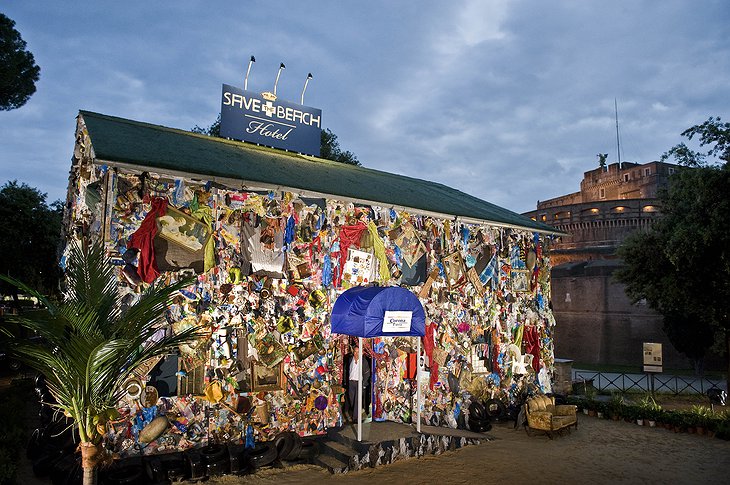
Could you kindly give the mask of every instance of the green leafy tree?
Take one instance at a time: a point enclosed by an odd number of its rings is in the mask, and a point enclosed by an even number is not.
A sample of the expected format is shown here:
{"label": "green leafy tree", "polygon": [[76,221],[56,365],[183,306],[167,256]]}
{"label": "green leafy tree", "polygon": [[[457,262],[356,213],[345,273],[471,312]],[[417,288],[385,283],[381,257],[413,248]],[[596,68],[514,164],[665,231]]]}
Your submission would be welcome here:
{"label": "green leafy tree", "polygon": [[648,232],[636,234],[627,240],[618,251],[625,263],[625,267],[617,273],[617,278],[626,284],[627,295],[635,301],[645,298],[650,305],[664,316],[665,331],[675,347],[697,362],[702,359],[716,337],[722,341],[726,357],[730,356],[730,224],[730,166],[730,124],[722,122],[720,118],[712,118],[685,131],[681,134],[691,140],[698,136],[699,146],[705,151],[694,151],[682,142],[664,154],[663,159],[672,158],[681,164],[680,170],[671,177],[669,185],[662,195],[662,216]]}
{"label": "green leafy tree", "polygon": [[221,116],[219,113],[216,119],[210,126],[204,128],[197,125],[191,130],[194,133],[202,134],[214,137],[221,137],[220,131],[221,121]]}
{"label": "green leafy tree", "polygon": [[353,153],[349,151],[343,151],[340,147],[337,135],[330,130],[326,129],[321,131],[321,140],[320,157],[326,159],[357,166],[361,166],[361,164]]}
{"label": "green leafy tree", "polygon": [[22,39],[20,34],[15,28],[15,22],[0,12],[0,110],[10,110],[22,107],[36,91],[35,83],[39,80],[40,69],[35,63],[32,53],[26,50],[27,43]]}
{"label": "green leafy tree", "polygon": [[167,306],[178,291],[192,282],[185,280],[169,286],[150,286],[137,302],[125,309],[119,298],[115,270],[100,244],[71,245],[67,266],[66,297],[62,303],[56,304],[28,286],[14,279],[1,275],[1,279],[19,287],[23,292],[36,297],[43,303],[44,310],[30,311],[7,319],[11,323],[35,332],[42,337],[42,344],[15,338],[9,350],[25,363],[44,375],[50,392],[57,402],[54,406],[72,419],[79,432],[85,485],[96,483],[96,469],[102,453],[100,427],[115,414],[117,404],[124,392],[123,385],[129,374],[150,358],[175,351],[180,344],[200,336],[196,327],[178,334],[159,337],[158,331],[165,322],[164,316]]}
{"label": "green leafy tree", "polygon": [[[46,194],[24,183],[20,184],[16,181],[9,181],[0,188],[0,220],[3,226],[0,237],[0,273],[20,279],[44,294],[50,294],[57,290],[59,274],[58,263],[58,254],[61,235],[62,205],[59,200],[48,205]],[[17,287],[0,283],[0,292],[5,295],[11,294],[17,300]]]}
{"label": "green leafy tree", "polygon": [[708,164],[708,157],[715,157],[725,163],[730,162],[730,123],[727,122],[723,123],[720,117],[710,117],[708,120],[701,124],[693,126],[682,132],[682,136],[686,137],[691,141],[696,135],[701,147],[710,146],[704,151],[696,151],[689,148],[685,143],[681,143],[672,148],[661,157],[664,160],[672,158],[681,165],[692,167],[704,166]]}
{"label": "green leafy tree", "polygon": [[[340,146],[337,135],[333,133],[330,129],[321,130],[320,158],[326,159],[357,166],[362,166],[355,154],[349,151],[343,151]],[[195,133],[204,134],[209,136],[220,137],[220,132],[221,116],[219,114],[215,121],[209,126],[205,128],[196,125],[191,131]]]}

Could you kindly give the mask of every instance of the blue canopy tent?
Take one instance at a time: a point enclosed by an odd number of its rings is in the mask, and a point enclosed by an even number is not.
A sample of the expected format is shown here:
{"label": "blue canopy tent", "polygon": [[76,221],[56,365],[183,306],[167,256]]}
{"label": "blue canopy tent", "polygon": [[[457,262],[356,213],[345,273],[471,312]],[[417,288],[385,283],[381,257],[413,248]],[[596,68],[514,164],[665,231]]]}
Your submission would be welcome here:
{"label": "blue canopy tent", "polygon": [[[359,337],[358,360],[359,381],[362,382],[362,339],[383,336],[391,337],[398,336],[406,336],[421,337],[425,336],[425,312],[418,298],[410,290],[400,287],[357,286],[346,291],[337,298],[333,307],[331,317],[331,329],[332,333]],[[361,441],[362,413],[362,386],[358,386],[358,441]],[[420,433],[420,367],[420,361],[417,369],[417,429]],[[419,338],[417,354],[420,360],[420,340]]]}

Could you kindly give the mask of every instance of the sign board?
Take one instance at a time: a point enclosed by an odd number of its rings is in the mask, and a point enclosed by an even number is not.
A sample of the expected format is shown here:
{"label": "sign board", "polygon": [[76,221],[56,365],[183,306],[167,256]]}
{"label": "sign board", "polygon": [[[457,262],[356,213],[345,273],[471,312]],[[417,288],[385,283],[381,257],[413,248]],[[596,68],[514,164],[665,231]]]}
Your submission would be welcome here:
{"label": "sign board", "polygon": [[655,343],[643,342],[643,356],[644,372],[662,372],[662,343]]}
{"label": "sign board", "polygon": [[382,329],[383,333],[391,333],[410,332],[411,328],[412,311],[385,311],[383,325]]}
{"label": "sign board", "polygon": [[222,137],[245,141],[320,157],[321,129],[321,110],[282,100],[270,92],[258,93],[223,84],[222,92],[220,133]]}

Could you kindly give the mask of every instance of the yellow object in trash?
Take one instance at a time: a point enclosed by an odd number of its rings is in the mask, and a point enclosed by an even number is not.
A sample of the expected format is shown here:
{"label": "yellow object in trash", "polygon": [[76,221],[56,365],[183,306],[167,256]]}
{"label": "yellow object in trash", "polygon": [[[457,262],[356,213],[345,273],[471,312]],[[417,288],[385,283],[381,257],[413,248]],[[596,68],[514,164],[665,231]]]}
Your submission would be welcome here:
{"label": "yellow object in trash", "polygon": [[224,393],[220,381],[214,381],[206,386],[204,393],[206,400],[212,403],[217,403],[221,401],[224,397]]}
{"label": "yellow object in trash", "polygon": [[151,421],[139,434],[138,441],[141,443],[150,443],[164,433],[169,425],[168,419],[164,416],[158,416]]}

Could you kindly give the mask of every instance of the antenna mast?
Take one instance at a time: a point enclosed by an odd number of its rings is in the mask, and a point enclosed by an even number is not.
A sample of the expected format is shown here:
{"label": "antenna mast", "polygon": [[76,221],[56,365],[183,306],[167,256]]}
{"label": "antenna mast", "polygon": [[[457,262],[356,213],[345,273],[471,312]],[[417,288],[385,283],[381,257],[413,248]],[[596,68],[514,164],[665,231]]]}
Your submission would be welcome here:
{"label": "antenna mast", "polygon": [[617,111],[617,101],[615,97],[615,109],[616,131],[617,147],[618,161],[619,165],[621,162],[620,139],[619,132],[618,112]]}

